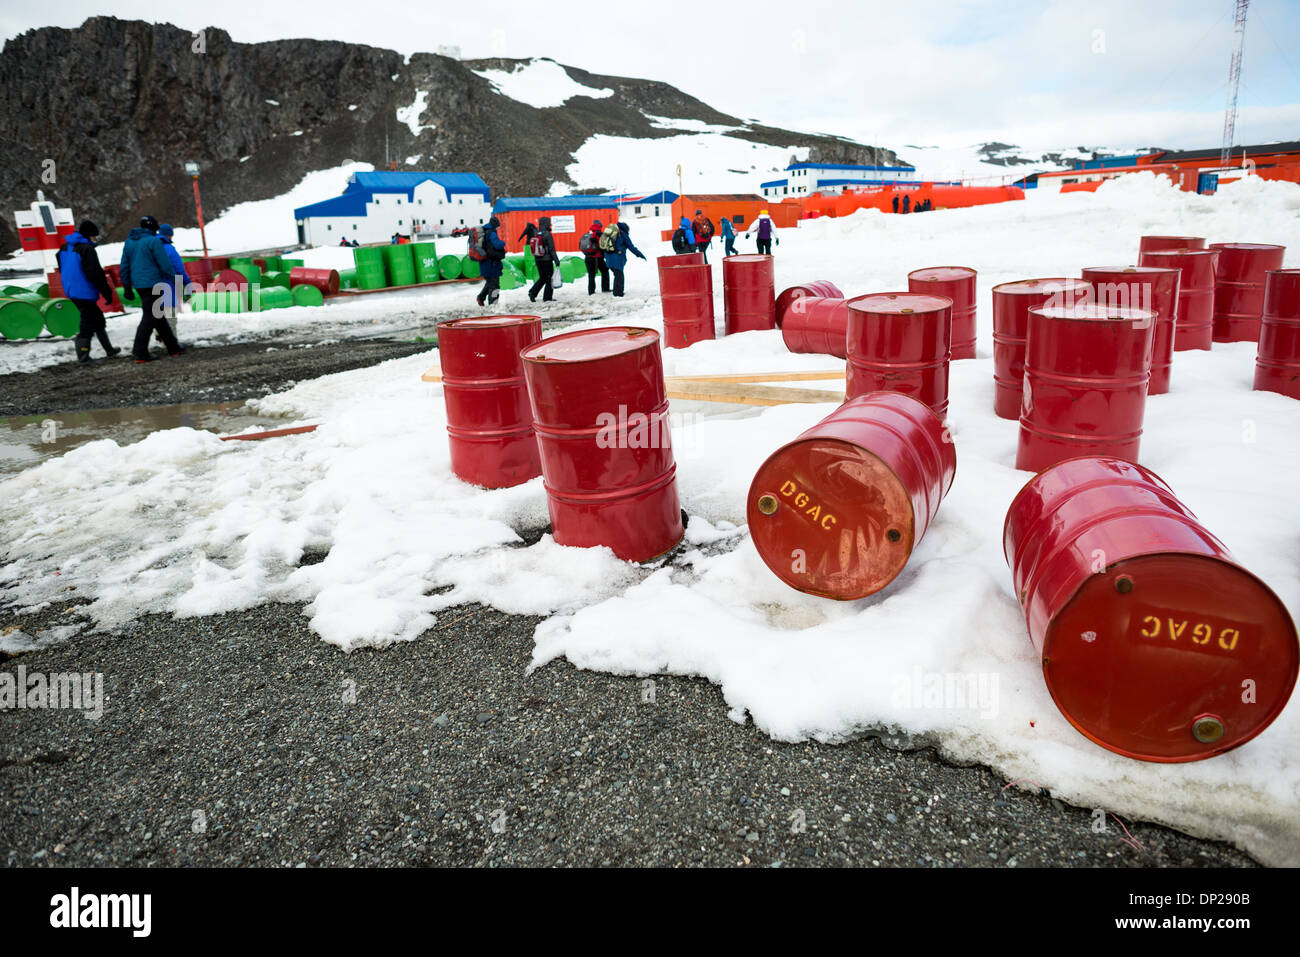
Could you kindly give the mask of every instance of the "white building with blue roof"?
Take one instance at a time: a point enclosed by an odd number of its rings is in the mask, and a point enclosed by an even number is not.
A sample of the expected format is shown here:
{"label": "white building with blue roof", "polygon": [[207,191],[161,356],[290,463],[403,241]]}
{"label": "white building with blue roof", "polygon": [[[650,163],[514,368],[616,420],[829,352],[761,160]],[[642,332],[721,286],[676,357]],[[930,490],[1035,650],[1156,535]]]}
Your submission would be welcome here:
{"label": "white building with blue roof", "polygon": [[826,195],[840,194],[845,190],[874,186],[894,185],[901,182],[917,182],[916,168],[905,165],[894,166],[837,164],[801,162],[790,164],[785,171],[785,177],[761,183],[760,192],[764,198],[777,202],[789,198],[798,198],[820,192]]}
{"label": "white building with blue roof", "polygon": [[371,243],[388,241],[395,232],[412,237],[450,235],[455,229],[483,224],[491,215],[490,192],[485,182],[476,173],[448,172],[376,171],[351,174],[342,195],[294,209],[299,242],[311,245],[338,245],[343,240]]}

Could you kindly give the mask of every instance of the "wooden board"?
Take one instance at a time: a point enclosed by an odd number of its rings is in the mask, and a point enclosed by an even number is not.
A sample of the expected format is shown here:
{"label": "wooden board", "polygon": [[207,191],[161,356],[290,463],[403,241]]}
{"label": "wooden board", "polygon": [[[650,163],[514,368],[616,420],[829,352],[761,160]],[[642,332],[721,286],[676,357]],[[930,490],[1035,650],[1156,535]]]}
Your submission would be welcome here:
{"label": "wooden board", "polygon": [[[769,382],[801,381],[844,380],[846,376],[844,369],[830,371],[800,372],[747,373],[689,376],[665,376],[665,384],[670,390],[677,384],[718,382],[723,383]],[[422,381],[436,383],[442,382],[440,365],[433,365],[421,375]]]}
{"label": "wooden board", "polygon": [[845,397],[842,391],[821,390],[763,385],[743,382],[711,381],[678,382],[667,382],[667,395],[671,399],[764,406],[771,406],[795,403],[841,403]]}

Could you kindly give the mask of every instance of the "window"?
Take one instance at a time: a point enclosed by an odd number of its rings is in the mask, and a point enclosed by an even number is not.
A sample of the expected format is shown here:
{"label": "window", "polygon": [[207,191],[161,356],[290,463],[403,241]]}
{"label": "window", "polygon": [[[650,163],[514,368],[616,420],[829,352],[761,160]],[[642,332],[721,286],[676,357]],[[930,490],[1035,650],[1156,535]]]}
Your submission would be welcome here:
{"label": "window", "polygon": [[397,198],[396,201],[396,205],[401,205],[402,202],[400,198]]}
{"label": "window", "polygon": [[422,205],[423,201],[422,198],[417,201],[418,205]]}
{"label": "window", "polygon": [[445,219],[440,219],[439,221],[439,225],[445,225]]}
{"label": "window", "polygon": [[351,226],[354,231],[358,229],[357,225],[355,223]]}
{"label": "window", "polygon": [[788,193],[788,188],[783,186],[782,191],[783,195]]}
{"label": "window", "polygon": [[736,214],[732,216],[733,224],[738,226],[744,224],[745,218],[743,214]]}
{"label": "window", "polygon": [[327,224],[326,228],[328,232],[329,231],[332,231],[332,225]]}
{"label": "window", "polygon": [[398,225],[400,226],[404,224],[404,220],[400,219],[398,221]]}
{"label": "window", "polygon": [[640,215],[642,210],[642,206],[635,206],[633,210],[635,215]]}

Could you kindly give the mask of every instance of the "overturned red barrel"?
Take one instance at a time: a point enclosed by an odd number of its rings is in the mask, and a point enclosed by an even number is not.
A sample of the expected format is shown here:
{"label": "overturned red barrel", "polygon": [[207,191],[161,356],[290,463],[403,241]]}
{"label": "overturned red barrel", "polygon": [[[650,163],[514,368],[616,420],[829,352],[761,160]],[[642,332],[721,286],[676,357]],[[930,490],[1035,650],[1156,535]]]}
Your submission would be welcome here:
{"label": "overturned red barrel", "polygon": [[847,337],[848,303],[842,298],[804,297],[794,300],[786,310],[781,329],[783,340],[792,353],[808,353],[829,355],[843,359],[847,357]]}
{"label": "overturned red barrel", "polygon": [[1139,265],[1178,269],[1180,273],[1175,319],[1174,351],[1209,350],[1212,344],[1216,264],[1219,254],[1218,250],[1190,249],[1163,249],[1145,252],[1140,256]]}
{"label": "overturned red barrel", "polygon": [[776,323],[779,328],[783,325],[785,314],[793,302],[803,297],[812,297],[844,300],[844,295],[836,285],[828,280],[816,280],[790,287],[784,290],[777,296],[775,308]]}
{"label": "overturned red barrel", "polygon": [[524,349],[521,353],[530,396],[554,538],[558,544],[579,547],[607,546],[624,561],[647,561],[668,551],[680,541],[684,533],[668,424],[668,409],[658,334],[648,328],[606,327],[556,335]]}
{"label": "overturned red barrel", "polygon": [[229,257],[209,256],[207,258],[214,273],[218,272],[221,270],[229,268]]}
{"label": "overturned red barrel", "polygon": [[1265,729],[1283,709],[1296,681],[1300,654],[1295,626],[1283,604],[1266,584],[1242,567],[1154,473],[1130,462],[1102,456],[1066,461],[1033,478],[1011,504],[1004,526],[1004,552],[1049,691],[1064,717],[1091,741],[1127,757],[1156,762],[1186,762],[1211,757],[1241,745]]}
{"label": "overturned red barrel", "polygon": [[1135,462],[1139,453],[1154,329],[1154,314],[1144,310],[1111,308],[1089,302],[1068,306],[1045,306],[1030,309],[1016,468],[1036,472],[1076,456],[1111,456]]}
{"label": "overturned red barrel", "polygon": [[1042,278],[1003,283],[992,289],[993,312],[994,414],[1007,419],[1018,419],[1021,409],[1025,351],[1030,309],[1046,305],[1072,305],[1091,295],[1091,286],[1083,280],[1063,278]]}
{"label": "overturned red barrel", "polygon": [[1300,400],[1300,269],[1271,270],[1267,275],[1254,382],[1254,390],[1275,392]]}
{"label": "overturned red barrel", "polygon": [[319,289],[323,295],[332,295],[338,293],[340,284],[339,274],[337,270],[303,267],[293,267],[290,271],[290,286],[309,285]]}
{"label": "overturned red barrel", "polygon": [[940,418],[920,402],[898,393],[878,392],[850,399],[809,430],[768,457],[752,480],[747,501],[747,522],[755,545],[764,562],[783,582],[803,592],[841,600],[859,599],[882,589],[898,576],[938,511],[939,504],[952,485],[956,464],[955,449]]}
{"label": "overturned red barrel", "polygon": [[201,289],[205,288],[213,279],[214,273],[210,261],[206,259],[196,259],[184,264],[190,282]]}
{"label": "overturned red barrel", "polygon": [[852,397],[882,390],[902,393],[920,401],[943,419],[947,412],[951,325],[951,300],[945,297],[899,292],[871,294],[848,300],[846,343],[847,360],[846,395]]}
{"label": "overturned red barrel", "polygon": [[686,348],[698,341],[715,338],[713,298],[710,267],[702,263],[665,265],[663,260],[670,257],[661,257],[658,270],[664,330],[663,344],[665,348]]}
{"label": "overturned red barrel", "polygon": [[1139,256],[1145,253],[1150,252],[1174,249],[1199,250],[1205,249],[1206,239],[1202,237],[1161,235],[1147,235],[1140,237],[1139,245]]}
{"label": "overturned red barrel", "polygon": [[767,255],[755,255],[746,254],[724,257],[723,264],[725,334],[730,335],[746,331],[775,329],[776,321],[773,256]]}
{"label": "overturned red barrel", "polygon": [[908,286],[910,292],[948,298],[952,300],[951,321],[951,356],[952,360],[975,358],[976,330],[976,286],[977,274],[974,269],[958,266],[941,266],[915,270],[908,274]]}
{"label": "overturned red barrel", "polygon": [[502,488],[521,484],[541,474],[540,458],[520,352],[542,338],[540,317],[502,315],[461,318],[438,323],[437,331],[452,472],[463,481],[486,488]]}
{"label": "overturned red barrel", "polygon": [[1209,247],[1220,252],[1216,266],[1216,279],[1213,340],[1217,342],[1258,341],[1263,305],[1264,284],[1267,271],[1282,269],[1285,247],[1280,245],[1243,243],[1214,243]]}
{"label": "overturned red barrel", "polygon": [[226,290],[240,288],[247,288],[248,282],[245,274],[229,269],[222,269],[214,274],[207,285],[207,289],[215,289]]}
{"label": "overturned red barrel", "polygon": [[1175,330],[1175,316],[1178,298],[1180,273],[1177,269],[1147,266],[1120,268],[1090,267],[1082,269],[1082,277],[1093,287],[1093,301],[1104,306],[1143,309],[1155,313],[1155,326],[1152,343],[1151,372],[1147,391],[1148,395],[1168,393],[1170,387]]}

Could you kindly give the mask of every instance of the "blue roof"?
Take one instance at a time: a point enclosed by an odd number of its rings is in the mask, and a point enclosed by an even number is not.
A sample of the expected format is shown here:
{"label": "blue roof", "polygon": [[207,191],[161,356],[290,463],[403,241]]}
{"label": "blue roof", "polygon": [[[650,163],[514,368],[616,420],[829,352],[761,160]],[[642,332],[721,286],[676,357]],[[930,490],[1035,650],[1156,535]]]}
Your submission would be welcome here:
{"label": "blue roof", "polygon": [[608,198],[618,200],[617,205],[639,204],[660,205],[668,205],[677,199],[679,194],[668,190],[662,190],[652,194],[617,194]]}
{"label": "blue roof", "polygon": [[562,197],[518,197],[498,199],[492,209],[493,213],[497,213],[521,210],[544,211],[561,210],[606,209],[614,208],[617,204],[613,196],[583,195]]}
{"label": "blue roof", "polygon": [[806,169],[881,171],[915,171],[913,166],[888,166],[866,165],[819,163],[795,163],[788,166],[786,170]]}
{"label": "blue roof", "polygon": [[849,179],[817,179],[817,186],[856,185],[906,185],[914,183],[916,181],[908,180],[856,179]]}
{"label": "blue roof", "polygon": [[299,220],[315,216],[365,216],[370,196],[362,192],[352,192],[294,209],[294,218]]}
{"label": "blue roof", "polygon": [[486,184],[476,173],[454,172],[377,171],[355,173],[350,176],[345,192],[361,191],[380,192],[405,192],[410,196],[416,186],[425,181],[432,180],[444,188],[448,194],[481,194],[486,202],[490,194]]}
{"label": "blue roof", "polygon": [[788,179],[781,179],[761,183],[759,188],[766,188],[778,186],[783,186],[788,183]]}

